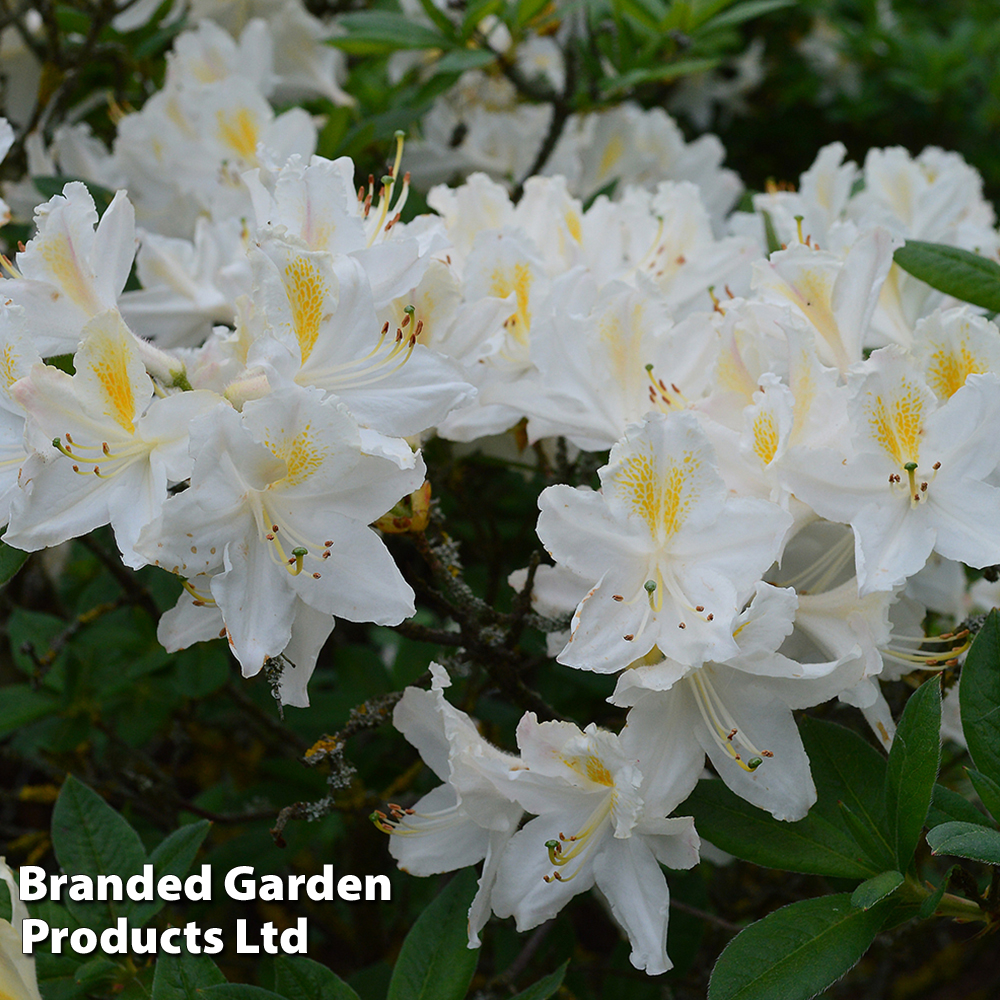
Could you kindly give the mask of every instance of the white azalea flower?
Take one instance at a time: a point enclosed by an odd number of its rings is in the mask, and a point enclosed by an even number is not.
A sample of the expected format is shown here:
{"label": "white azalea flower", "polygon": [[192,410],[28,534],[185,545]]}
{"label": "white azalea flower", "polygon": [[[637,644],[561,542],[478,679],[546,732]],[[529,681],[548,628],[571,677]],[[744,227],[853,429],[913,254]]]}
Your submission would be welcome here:
{"label": "white azalea flower", "polygon": [[730,625],[740,610],[739,594],[748,592],[779,553],[792,517],[775,505],[763,500],[730,498],[718,473],[712,449],[693,415],[683,413],[668,417],[653,413],[641,424],[632,425],[612,450],[610,464],[600,471],[603,494],[561,486],[548,487],[541,496],[538,535],[556,560],[593,584],[575,613],[571,640],[557,659],[568,665],[607,673],[620,670],[658,645],[686,664],[709,658],[722,660],[737,652]]}
{"label": "white azalea flower", "polygon": [[630,938],[632,964],[654,976],[673,966],[665,951],[670,894],[660,864],[673,868],[689,868],[697,863],[700,842],[691,819],[666,817],[691,791],[701,770],[700,760],[673,756],[669,728],[643,724],[637,717],[619,736],[590,724],[584,732],[571,723],[555,722],[538,723],[532,712],[522,718],[517,731],[522,767],[511,772],[511,795],[536,817],[511,838],[499,867],[491,904],[499,917],[514,916],[519,930],[527,930],[551,918],[574,896],[596,884],[609,901],[613,915]]}
{"label": "white azalea flower", "polygon": [[390,835],[390,851],[402,870],[421,877],[484,862],[483,872],[469,914],[469,948],[480,946],[479,934],[490,916],[490,902],[504,850],[523,816],[523,808],[512,800],[509,775],[523,766],[516,756],[498,750],[481,737],[472,720],[446,700],[443,692],[451,683],[446,671],[439,664],[431,663],[432,689],[426,692],[409,686],[393,712],[393,724],[419,752],[425,762],[444,782],[406,810],[392,803],[389,816],[381,811],[373,815],[378,827]]}
{"label": "white azalea flower", "polygon": [[38,989],[34,957],[23,953],[21,930],[22,923],[28,916],[28,910],[20,898],[16,879],[4,859],[0,856],[0,876],[7,884],[10,892],[12,911],[11,921],[0,920],[0,996],[7,1000],[42,1000]]}
{"label": "white azalea flower", "polygon": [[424,466],[418,457],[413,469],[401,470],[392,462],[362,454],[357,426],[344,408],[314,389],[290,387],[244,405],[242,415],[223,404],[192,427],[192,451],[196,456],[189,489],[167,500],[160,518],[145,530],[138,545],[148,560],[186,578],[209,573],[211,594],[221,610],[230,642],[248,677],[260,671],[265,659],[279,655],[290,642],[297,597],[318,611],[350,620],[394,624],[413,614],[413,596],[380,539],[367,525],[424,482]]}
{"label": "white azalea flower", "polygon": [[141,529],[158,515],[169,485],[186,479],[191,469],[187,438],[189,422],[215,406],[219,397],[206,391],[185,392],[153,399],[153,385],[141,360],[141,348],[116,311],[108,311],[91,320],[83,329],[83,342],[75,357],[76,374],[71,376],[56,368],[38,363],[10,391],[29,416],[29,431],[53,443],[44,454],[36,453],[23,467],[20,479],[22,490],[12,503],[10,526],[4,540],[27,551],[48,548],[110,522],[125,564],[136,569],[146,562],[134,548]]}

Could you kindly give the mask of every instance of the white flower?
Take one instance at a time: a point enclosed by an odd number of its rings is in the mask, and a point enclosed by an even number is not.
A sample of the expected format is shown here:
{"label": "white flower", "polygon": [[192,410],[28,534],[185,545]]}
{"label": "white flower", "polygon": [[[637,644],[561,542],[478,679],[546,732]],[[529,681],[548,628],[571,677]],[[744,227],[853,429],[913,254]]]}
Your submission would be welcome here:
{"label": "white flower", "polygon": [[357,621],[396,624],[413,613],[413,596],[382,542],[367,525],[424,482],[424,466],[418,457],[412,469],[401,470],[393,462],[362,454],[357,426],[343,407],[330,400],[324,403],[319,390],[290,387],[244,405],[242,416],[223,404],[192,427],[192,451],[196,456],[189,489],[167,501],[161,517],[144,531],[139,547],[150,561],[186,578],[212,573],[210,591],[222,612],[230,642],[247,676],[255,674],[269,657],[277,656],[289,644],[297,597],[318,611]]}
{"label": "white flower", "polygon": [[572,639],[557,659],[567,665],[603,672],[619,671],[657,645],[685,664],[708,658],[722,660],[737,651],[730,625],[739,612],[739,594],[748,592],[778,555],[792,518],[773,503],[756,499],[730,498],[716,468],[711,446],[692,415],[683,413],[667,417],[655,413],[631,427],[612,450],[610,463],[600,471],[603,494],[557,486],[546,489],[540,498],[539,536],[556,561],[593,583],[574,615]]}
{"label": "white flower", "polygon": [[42,1000],[38,989],[34,957],[24,955],[21,936],[21,924],[28,915],[27,909],[20,899],[17,883],[13,873],[7,865],[4,858],[0,857],[0,876],[7,884],[10,892],[12,912],[11,922],[0,920],[0,996],[5,1000]]}
{"label": "white flower", "polygon": [[434,662],[430,666],[433,679],[431,692],[408,687],[393,713],[394,726],[418,749],[424,761],[444,782],[406,810],[391,803],[389,816],[379,811],[372,816],[379,828],[390,835],[390,852],[403,870],[420,877],[457,869],[484,860],[484,868],[469,915],[469,947],[479,947],[479,934],[490,915],[490,901],[503,853],[522,816],[524,810],[513,800],[508,775],[522,766],[517,757],[498,750],[480,736],[472,720],[445,700],[443,691],[451,682],[445,670]]}
{"label": "white flower", "polygon": [[[613,914],[630,938],[632,964],[655,976],[673,965],[665,952],[670,892],[659,863],[672,868],[689,868],[697,863],[700,842],[690,818],[667,818],[667,814],[690,792],[700,772],[700,761],[661,753],[669,736],[662,727],[629,724],[620,737],[591,724],[583,733],[572,723],[555,722],[539,723],[532,712],[523,717],[516,732],[523,766],[511,772],[511,793],[524,808],[538,816],[512,837],[501,861],[492,900],[497,916],[513,916],[522,932],[551,918],[574,896],[596,884],[609,901]],[[661,771],[653,782],[635,763],[647,760]]]}
{"label": "white flower", "polygon": [[6,542],[31,552],[81,535],[100,525],[110,522],[125,563],[135,569],[145,563],[134,547],[142,528],[158,515],[169,485],[186,479],[192,466],[187,449],[188,423],[218,403],[216,394],[198,390],[153,399],[153,385],[141,360],[140,346],[115,310],[98,315],[84,327],[82,344],[75,357],[76,373],[72,377],[54,367],[38,363],[10,391],[29,416],[29,432],[53,443],[44,454],[36,453],[23,468],[20,479],[22,493],[14,499]]}

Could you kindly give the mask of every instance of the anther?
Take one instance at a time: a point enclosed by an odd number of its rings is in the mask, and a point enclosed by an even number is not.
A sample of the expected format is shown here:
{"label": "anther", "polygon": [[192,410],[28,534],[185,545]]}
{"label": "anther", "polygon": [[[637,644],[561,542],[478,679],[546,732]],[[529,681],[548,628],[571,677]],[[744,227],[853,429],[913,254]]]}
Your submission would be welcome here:
{"label": "anther", "polygon": [[102,450],[105,455],[108,456],[110,455],[110,450],[109,446],[107,442],[102,442]]}
{"label": "anther", "polygon": [[627,634],[623,636],[623,639],[630,642],[634,640],[634,634]]}
{"label": "anther", "polygon": [[684,622],[679,622],[677,626],[681,629],[685,629],[686,627],[686,623]]}
{"label": "anther", "polygon": [[324,543],[324,547],[328,548],[332,546],[334,544],[332,540],[325,540]]}
{"label": "anther", "polygon": [[925,493],[928,487],[928,483],[923,481],[920,485],[920,491]]}
{"label": "anther", "polygon": [[615,594],[616,595],[612,595],[612,599],[617,602],[623,602],[625,598],[621,595]]}
{"label": "anther", "polygon": [[714,615],[713,613],[709,613],[706,617],[707,622],[708,621],[713,621],[714,619]]}
{"label": "anther", "polygon": [[696,606],[695,610],[700,613],[704,611],[704,607],[705,606],[699,605],[697,606]]}
{"label": "anther", "polygon": [[941,468],[941,463],[940,461],[936,461],[932,466],[932,470],[936,471]]}
{"label": "anther", "polygon": [[274,524],[272,524],[272,531],[276,533],[280,530],[279,529],[278,525]]}
{"label": "anther", "polygon": [[314,579],[320,579],[322,575],[318,572],[314,572],[312,575]]}
{"label": "anther", "polygon": [[761,751],[761,755],[766,758],[773,758],[774,754],[768,750]]}

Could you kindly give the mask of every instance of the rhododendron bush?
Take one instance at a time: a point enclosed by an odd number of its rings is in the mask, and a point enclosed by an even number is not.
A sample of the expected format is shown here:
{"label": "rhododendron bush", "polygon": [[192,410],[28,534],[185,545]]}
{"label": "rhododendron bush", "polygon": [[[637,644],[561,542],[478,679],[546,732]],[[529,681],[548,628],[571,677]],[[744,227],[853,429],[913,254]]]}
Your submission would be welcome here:
{"label": "rhododendron bush", "polygon": [[[892,996],[931,996],[938,952],[994,981],[1000,973],[980,939],[1000,921],[1000,618],[1000,328],[1000,234],[977,172],[955,151],[823,146],[806,172],[747,189],[713,134],[687,135],[656,99],[664,87],[690,100],[698,80],[738,114],[740,89],[718,69],[754,59],[753,25],[784,2],[409,3],[331,10],[316,4],[141,1],[12,9],[3,28],[5,186],[0,327],[0,550],[6,642],[0,710],[5,796],[0,812],[11,920],[0,923],[0,996],[15,998],[250,996],[368,998],[703,996],[726,998],[882,996],[908,962],[927,965],[923,982]],[[195,862],[295,875],[392,873],[390,901],[208,903],[141,908],[21,901],[13,871],[25,863],[74,874],[135,874],[144,861],[182,877]],[[309,959],[159,954],[20,953],[23,924],[33,912],[58,927],[275,921],[282,928],[309,916]]]}

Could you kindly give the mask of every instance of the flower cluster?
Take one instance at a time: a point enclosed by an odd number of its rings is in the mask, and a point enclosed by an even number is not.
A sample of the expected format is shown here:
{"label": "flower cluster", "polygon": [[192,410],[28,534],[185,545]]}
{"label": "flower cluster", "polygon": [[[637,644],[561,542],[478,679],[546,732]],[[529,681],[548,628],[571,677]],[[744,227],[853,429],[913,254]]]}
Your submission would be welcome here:
{"label": "flower cluster", "polygon": [[[444,783],[413,806],[376,814],[402,867],[423,875],[485,861],[469,924],[474,945],[491,911],[529,928],[553,916],[572,895],[596,884],[632,942],[632,963],[652,974],[665,971],[668,891],[659,863],[682,869],[698,862],[699,839],[689,818],[671,818],[710,763],[734,792],[785,821],[803,817],[817,797],[792,711],[837,698],[860,709],[886,747],[895,727],[878,681],[951,662],[967,648],[967,631],[926,639],[921,624],[928,609],[954,615],[965,599],[961,567],[1000,564],[1000,330],[975,309],[943,298],[893,265],[893,249],[912,237],[998,254],[1000,239],[974,172],[952,153],[873,149],[861,168],[827,146],[796,188],[755,194],[752,212],[728,213],[739,187],[712,139],[686,146],[667,115],[626,107],[573,121],[545,176],[530,177],[518,201],[498,178],[518,170],[519,119],[482,115],[460,88],[434,110],[413,158],[426,166],[461,101],[468,134],[448,169],[490,168],[428,195],[435,214],[401,222],[409,188],[401,136],[390,172],[356,188],[352,162],[314,157],[315,123],[299,108],[276,116],[268,99],[304,89],[343,101],[333,49],[292,73],[280,56],[288,38],[317,37],[305,12],[291,3],[230,33],[207,19],[178,37],[164,89],[121,121],[113,151],[71,128],[33,156],[119,191],[101,217],[85,184],[74,181],[34,211],[35,234],[5,265],[0,320],[1,511],[6,543],[35,552],[109,523],[126,566],[156,565],[184,579],[184,595],[159,623],[168,650],[224,635],[247,676],[280,659],[282,701],[308,705],[307,682],[336,619],[394,625],[414,614],[414,595],[372,523],[425,484],[421,443],[431,435],[485,447],[517,424],[532,443],[562,437],[577,449],[610,453],[595,489],[555,484],[540,494],[537,534],[553,562],[538,569],[532,598],[542,615],[570,617],[569,631],[548,637],[558,667],[616,675],[612,704],[627,711],[621,733],[523,716],[516,756],[493,748],[444,696],[448,675],[435,666],[432,691],[406,690],[394,721]],[[617,179],[615,197],[579,198]],[[133,265],[141,288],[125,291]]]}

